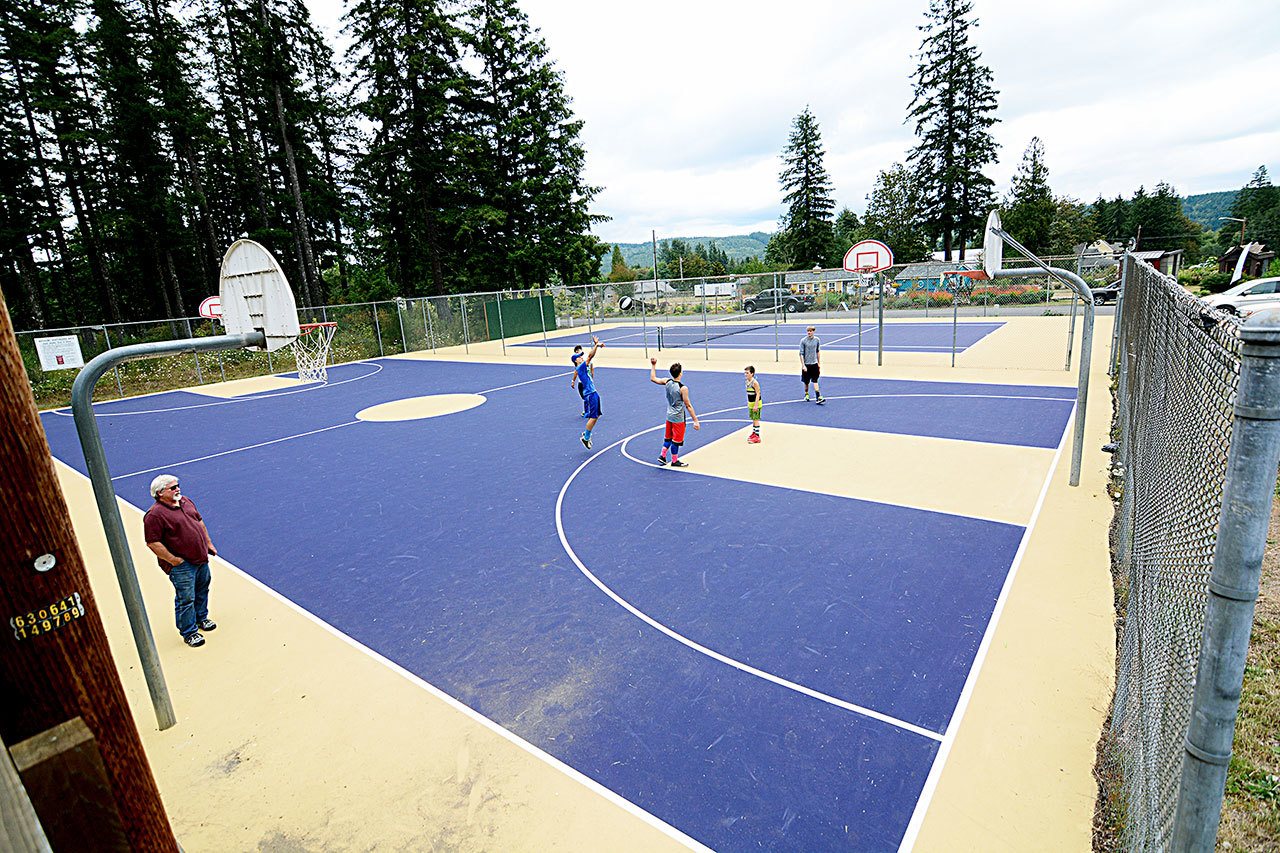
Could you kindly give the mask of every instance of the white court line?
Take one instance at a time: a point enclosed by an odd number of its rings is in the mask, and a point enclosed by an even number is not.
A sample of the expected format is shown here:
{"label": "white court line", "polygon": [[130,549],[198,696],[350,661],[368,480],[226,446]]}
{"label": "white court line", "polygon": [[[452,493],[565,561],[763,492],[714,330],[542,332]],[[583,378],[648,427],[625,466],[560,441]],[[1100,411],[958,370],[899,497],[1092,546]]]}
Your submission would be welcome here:
{"label": "white court line", "polygon": [[563,525],[563,503],[566,492],[576,477],[593,461],[612,449],[636,437],[663,428],[659,426],[646,429],[619,440],[595,453],[581,464],[566,481],[557,496],[555,514],[557,532],[563,548],[582,574],[610,598],[637,618],[692,650],[746,673],[823,702],[884,723],[935,741],[942,741],[942,735],[921,727],[857,704],[845,701],[754,667],[715,651],[688,638],[644,613],[617,594],[590,571],[569,544]]}
{"label": "white court line", "polygon": [[[913,848],[923,825],[924,819],[939,782],[942,771],[954,743],[977,681],[980,670],[991,645],[998,623],[1026,550],[1032,532],[1036,525],[1070,430],[1064,425],[1063,433],[1053,460],[1046,475],[1041,491],[989,620],[987,628],[974,659],[941,744],[934,760],[899,848],[899,853],[905,853]],[[1073,419],[1069,417],[1066,425],[1072,424]]]}
{"label": "white court line", "polygon": [[526,381],[485,390],[486,391],[473,392],[480,396],[498,391],[505,390],[557,378],[562,378],[565,376],[570,375],[575,371],[571,370],[564,372],[558,373]]}
{"label": "white court line", "polygon": [[[542,749],[518,736],[422,678],[356,640],[291,600],[221,556],[213,556],[221,565],[237,574],[258,589],[344,643],[395,673],[462,715],[475,722],[583,786],[600,797],[688,848],[703,853],[712,853],[711,849]],[[88,477],[60,462],[69,471],[88,482]]]}
{"label": "white court line", "polygon": [[283,437],[247,446],[235,448],[220,452],[178,462],[132,472],[111,477],[112,481],[118,480],[142,474],[165,470],[176,467],[275,444],[294,439],[325,432],[356,424],[362,423],[359,419],[302,433]]}
{"label": "white court line", "polygon": [[[309,383],[307,387],[284,391],[242,396],[229,399],[178,407],[146,410],[115,412],[110,411],[94,412],[96,417],[108,417],[158,414],[249,402],[285,396],[335,387],[374,376],[382,371],[382,365],[367,361],[351,362],[351,364],[365,364],[377,368],[369,373],[331,383]],[[52,410],[53,414],[68,417],[74,416],[69,408]],[[121,401],[112,400],[93,405],[97,406]],[[171,389],[170,391],[156,392],[158,394],[184,390],[185,389]]]}

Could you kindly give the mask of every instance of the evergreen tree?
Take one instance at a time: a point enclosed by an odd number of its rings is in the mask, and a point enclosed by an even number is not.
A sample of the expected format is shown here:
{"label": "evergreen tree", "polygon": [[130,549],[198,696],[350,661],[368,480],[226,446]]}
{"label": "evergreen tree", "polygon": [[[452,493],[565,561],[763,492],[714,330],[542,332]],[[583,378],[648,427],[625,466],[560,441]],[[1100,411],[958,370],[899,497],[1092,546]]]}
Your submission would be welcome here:
{"label": "evergreen tree", "polygon": [[1038,137],[1033,137],[1025,150],[1021,164],[1013,179],[1011,190],[1005,200],[1001,213],[1002,227],[1032,252],[1038,254],[1047,253],[1051,241],[1050,232],[1058,207],[1048,183],[1048,170],[1045,164],[1044,147]]}
{"label": "evergreen tree", "polygon": [[382,0],[357,0],[348,8],[347,27],[353,39],[349,54],[358,85],[357,109],[370,126],[364,152],[356,158],[354,171],[363,197],[363,233],[371,260],[385,268],[387,279],[400,295],[446,294],[457,279],[453,264],[459,233],[459,211],[465,179],[457,152],[474,150],[475,145],[465,140],[457,93],[468,91],[469,82],[460,69],[460,32],[446,5],[438,0],[410,0],[395,4]]}
{"label": "evergreen tree", "polygon": [[846,207],[842,209],[835,219],[834,232],[838,248],[846,251],[854,244],[864,238],[862,224],[855,213]]}
{"label": "evergreen tree", "polygon": [[636,280],[636,272],[626,264],[619,246],[615,245],[612,252],[611,267],[607,280],[614,283],[627,282]]}
{"label": "evergreen tree", "polygon": [[1053,200],[1054,210],[1048,229],[1047,241],[1044,250],[1048,256],[1074,254],[1079,246],[1093,243],[1097,238],[1093,220],[1087,212],[1084,205],[1070,198],[1059,198]]}
{"label": "evergreen tree", "polygon": [[868,204],[862,227],[863,238],[877,239],[889,246],[897,263],[907,263],[929,259],[930,247],[924,222],[924,204],[923,195],[913,172],[898,162],[887,170],[880,172],[872,192],[868,197]]}
{"label": "evergreen tree", "polygon": [[928,213],[927,225],[930,232],[941,239],[945,259],[950,260],[953,247],[958,245],[962,259],[967,236],[978,233],[991,203],[991,181],[981,171],[996,159],[996,144],[990,130],[995,121],[996,97],[991,70],[980,62],[981,54],[969,40],[969,30],[978,24],[972,17],[972,0],[931,0],[925,23],[919,28],[923,34],[918,66],[914,74],[913,95],[907,119],[913,121],[919,142],[908,157],[919,181]]}
{"label": "evergreen tree", "polygon": [[817,122],[807,106],[795,120],[783,158],[784,167],[779,179],[785,192],[784,199],[787,209],[780,222],[777,247],[770,241],[775,257],[798,269],[829,265],[836,249],[832,227],[832,212],[835,206],[832,196],[832,186],[824,164],[824,151]]}
{"label": "evergreen tree", "polygon": [[136,289],[122,295],[139,309],[154,311],[157,303],[165,317],[176,318],[188,314],[180,283],[176,255],[181,249],[181,214],[172,191],[174,167],[161,137],[162,118],[155,93],[141,59],[147,52],[143,24],[136,12],[116,0],[94,0],[93,9],[98,21],[89,33],[97,78],[103,95],[103,144],[115,174],[107,200],[114,225],[105,238],[117,265],[112,279],[139,283]]}
{"label": "evergreen tree", "polygon": [[1280,189],[1271,184],[1267,169],[1264,164],[1257,169],[1247,184],[1238,191],[1231,207],[1231,216],[1247,220],[1242,230],[1242,223],[1233,221],[1223,221],[1218,233],[1219,251],[1224,251],[1240,242],[1240,233],[1244,230],[1244,242],[1261,242],[1273,250],[1280,248]]}
{"label": "evergreen tree", "polygon": [[[587,207],[598,190],[584,183],[585,151],[579,138],[583,123],[572,115],[562,76],[551,61],[545,42],[538,36],[514,0],[474,0],[462,18],[467,44],[481,66],[470,86],[474,97],[468,105],[467,138],[473,147],[475,178],[467,183],[473,191],[460,214],[466,255],[478,263],[468,265],[472,286],[494,285],[513,277],[527,285],[540,284],[556,278],[570,283],[591,280],[602,256],[593,254],[597,241],[584,239],[593,224],[601,219],[590,214]],[[573,253],[588,246],[589,263],[584,265]]]}

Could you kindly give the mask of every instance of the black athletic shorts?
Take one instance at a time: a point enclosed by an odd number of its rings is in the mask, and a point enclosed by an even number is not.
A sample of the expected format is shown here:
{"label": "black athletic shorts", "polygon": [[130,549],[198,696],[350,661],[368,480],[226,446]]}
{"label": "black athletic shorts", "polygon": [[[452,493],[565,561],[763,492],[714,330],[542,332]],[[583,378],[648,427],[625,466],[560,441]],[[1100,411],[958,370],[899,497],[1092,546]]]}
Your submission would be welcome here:
{"label": "black athletic shorts", "polygon": [[818,382],[820,375],[820,364],[813,364],[811,365],[806,365],[802,368],[801,375],[801,379],[803,383]]}

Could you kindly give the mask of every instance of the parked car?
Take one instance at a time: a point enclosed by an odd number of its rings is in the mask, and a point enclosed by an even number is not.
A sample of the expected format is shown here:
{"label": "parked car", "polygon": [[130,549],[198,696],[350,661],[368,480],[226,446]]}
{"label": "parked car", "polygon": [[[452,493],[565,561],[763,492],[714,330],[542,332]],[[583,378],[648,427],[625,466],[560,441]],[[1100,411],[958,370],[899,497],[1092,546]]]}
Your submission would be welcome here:
{"label": "parked car", "polygon": [[1243,315],[1251,312],[1250,306],[1274,303],[1280,300],[1280,277],[1267,277],[1253,280],[1239,284],[1222,293],[1208,296],[1204,301],[1209,305],[1225,312]]}
{"label": "parked car", "polygon": [[1090,289],[1094,300],[1095,304],[1103,305],[1117,302],[1120,289],[1120,281],[1116,280],[1106,285]]}
{"label": "parked car", "polygon": [[1242,318],[1247,318],[1257,313],[1268,310],[1276,309],[1280,309],[1280,294],[1277,294],[1273,299],[1249,303],[1240,307],[1238,315]]}
{"label": "parked car", "polygon": [[807,310],[815,305],[816,299],[812,295],[796,293],[786,288],[774,288],[764,290],[757,294],[744,299],[743,305],[745,312],[767,311],[779,308],[788,313],[793,313]]}

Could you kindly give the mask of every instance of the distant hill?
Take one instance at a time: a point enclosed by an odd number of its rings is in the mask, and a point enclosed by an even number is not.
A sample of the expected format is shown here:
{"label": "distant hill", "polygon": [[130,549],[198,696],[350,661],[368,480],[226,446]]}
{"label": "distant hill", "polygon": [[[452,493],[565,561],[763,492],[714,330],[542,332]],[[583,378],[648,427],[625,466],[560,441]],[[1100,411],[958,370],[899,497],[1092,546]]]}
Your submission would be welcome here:
{"label": "distant hill", "polygon": [[1188,196],[1182,199],[1182,205],[1183,211],[1188,218],[1202,225],[1210,230],[1217,231],[1223,224],[1218,217],[1228,216],[1237,193],[1235,190],[1214,192]]}
{"label": "distant hill", "polygon": [[[746,235],[739,235],[724,237],[682,237],[662,239],[681,239],[692,248],[700,243],[706,246],[713,242],[732,260],[737,261],[752,257],[763,258],[766,246],[771,235],[763,232],[753,232]],[[618,243],[624,260],[629,267],[642,267],[651,268],[653,264],[653,248],[650,242],[640,243]],[[602,261],[601,272],[607,275],[611,268],[612,248]],[[659,240],[659,247],[663,240]]]}

